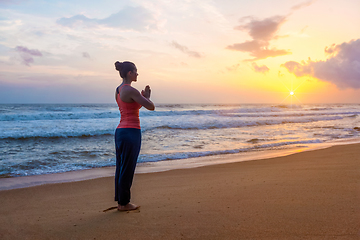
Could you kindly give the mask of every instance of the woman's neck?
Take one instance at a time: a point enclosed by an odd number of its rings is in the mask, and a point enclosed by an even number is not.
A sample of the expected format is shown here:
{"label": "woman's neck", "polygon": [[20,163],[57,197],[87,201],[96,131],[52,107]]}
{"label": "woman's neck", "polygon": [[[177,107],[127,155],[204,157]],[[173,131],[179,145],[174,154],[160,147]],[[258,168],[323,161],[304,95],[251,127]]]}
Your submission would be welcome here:
{"label": "woman's neck", "polygon": [[127,84],[131,85],[131,83],[132,81],[128,79],[123,79],[122,85],[123,84]]}

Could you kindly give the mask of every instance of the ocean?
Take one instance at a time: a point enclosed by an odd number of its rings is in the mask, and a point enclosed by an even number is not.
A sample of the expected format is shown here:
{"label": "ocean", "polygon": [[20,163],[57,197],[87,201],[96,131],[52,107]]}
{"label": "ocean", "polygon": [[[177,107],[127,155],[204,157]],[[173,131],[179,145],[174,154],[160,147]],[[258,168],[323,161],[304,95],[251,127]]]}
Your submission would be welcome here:
{"label": "ocean", "polygon": [[[300,105],[244,104],[159,104],[154,112],[140,109],[140,115],[142,131],[142,145],[138,163],[178,160],[208,156],[288,149],[308,147],[340,140],[360,139],[360,104],[324,104]],[[114,132],[119,122],[120,116],[117,104],[1,104],[0,109],[0,178],[37,175],[73,171],[110,166],[115,166]]]}

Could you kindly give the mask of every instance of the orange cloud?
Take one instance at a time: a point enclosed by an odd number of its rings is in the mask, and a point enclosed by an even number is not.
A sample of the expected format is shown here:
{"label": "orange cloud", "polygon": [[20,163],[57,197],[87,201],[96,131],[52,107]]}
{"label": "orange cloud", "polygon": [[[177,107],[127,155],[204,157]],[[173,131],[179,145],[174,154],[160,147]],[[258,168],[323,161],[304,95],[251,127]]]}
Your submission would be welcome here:
{"label": "orange cloud", "polygon": [[246,23],[235,27],[236,30],[246,31],[252,38],[252,40],[241,43],[236,43],[232,45],[227,46],[227,49],[239,51],[251,53],[249,54],[255,58],[250,60],[255,60],[264,59],[269,57],[273,57],[291,54],[291,52],[287,50],[272,48],[270,46],[270,41],[279,38],[276,34],[281,26],[286,20],[286,16],[276,16],[268,18],[262,20],[258,20],[251,17],[246,17],[241,20],[250,20]]}
{"label": "orange cloud", "polygon": [[255,63],[252,63],[253,69],[255,72],[261,73],[265,74],[271,70],[265,65],[259,66]]}

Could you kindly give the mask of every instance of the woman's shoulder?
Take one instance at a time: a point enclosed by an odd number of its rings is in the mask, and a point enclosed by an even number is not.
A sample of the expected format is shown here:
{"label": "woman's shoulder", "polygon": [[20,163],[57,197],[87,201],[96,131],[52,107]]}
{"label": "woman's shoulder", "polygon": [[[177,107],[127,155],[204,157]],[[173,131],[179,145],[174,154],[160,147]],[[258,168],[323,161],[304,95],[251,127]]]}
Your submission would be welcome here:
{"label": "woman's shoulder", "polygon": [[139,91],[135,88],[128,84],[124,84],[119,86],[121,89],[126,91],[129,92],[139,93]]}
{"label": "woman's shoulder", "polygon": [[140,96],[140,92],[136,89],[130,85],[126,84],[127,85],[120,85],[119,88],[119,94],[121,91],[121,94],[120,95],[122,100],[126,102],[129,101],[134,101],[134,97],[135,99],[139,94]]}

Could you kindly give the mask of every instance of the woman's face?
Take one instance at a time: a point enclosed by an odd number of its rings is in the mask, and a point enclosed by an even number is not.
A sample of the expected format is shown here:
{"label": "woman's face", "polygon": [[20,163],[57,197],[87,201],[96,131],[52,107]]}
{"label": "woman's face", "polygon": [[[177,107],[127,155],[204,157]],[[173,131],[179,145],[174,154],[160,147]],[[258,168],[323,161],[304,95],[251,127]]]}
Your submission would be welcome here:
{"label": "woman's face", "polygon": [[137,70],[136,67],[133,71],[129,72],[129,74],[131,81],[132,81],[136,82],[137,80],[138,72],[137,74]]}

